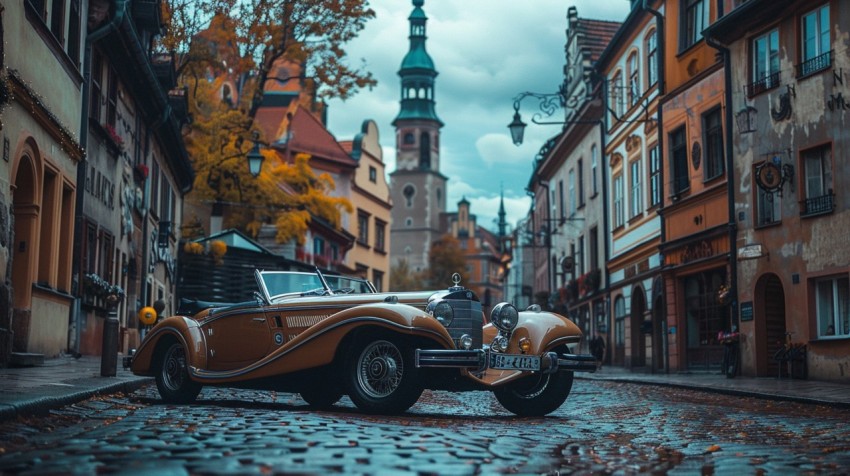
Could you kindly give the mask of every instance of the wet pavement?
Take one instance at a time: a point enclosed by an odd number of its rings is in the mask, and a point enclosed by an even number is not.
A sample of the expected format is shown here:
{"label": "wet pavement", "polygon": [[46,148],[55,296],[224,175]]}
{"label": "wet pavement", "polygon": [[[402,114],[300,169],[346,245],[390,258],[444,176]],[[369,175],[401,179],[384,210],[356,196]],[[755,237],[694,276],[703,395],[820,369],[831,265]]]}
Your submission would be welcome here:
{"label": "wet pavement", "polygon": [[[0,368],[0,422],[17,416],[42,412],[83,400],[92,396],[121,392],[131,392],[145,384],[153,382],[152,378],[136,376],[118,366],[115,377],[100,377],[101,361],[99,357],[85,356],[79,359],[64,357],[46,360],[44,366],[23,368]],[[738,377],[731,380],[722,375],[704,372],[665,374],[632,373],[621,368],[605,366],[597,373],[576,373],[577,380],[588,379],[683,388],[770,400],[789,401],[850,408],[850,383],[811,380]]]}
{"label": "wet pavement", "polygon": [[744,473],[843,474],[850,472],[850,442],[846,437],[846,421],[850,420],[849,409],[702,392],[672,387],[578,379],[566,404],[546,418],[518,418],[501,408],[490,392],[427,392],[409,412],[400,416],[372,416],[359,413],[346,397],[329,411],[313,411],[295,394],[225,389],[204,389],[198,402],[191,405],[163,405],[153,385],[147,385],[128,395],[101,396],[53,410],[48,415],[21,417],[0,424],[0,472],[12,474],[95,474],[116,472],[138,474],[441,474],[627,474],[646,472],[661,474],[740,474]]}

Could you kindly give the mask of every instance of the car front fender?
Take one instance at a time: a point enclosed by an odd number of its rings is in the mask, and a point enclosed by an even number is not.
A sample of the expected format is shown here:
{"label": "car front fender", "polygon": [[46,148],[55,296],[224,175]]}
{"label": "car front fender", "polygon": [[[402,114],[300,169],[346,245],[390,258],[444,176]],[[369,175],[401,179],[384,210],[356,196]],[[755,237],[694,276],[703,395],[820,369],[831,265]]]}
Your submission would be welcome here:
{"label": "car front fender", "polygon": [[145,338],[133,357],[130,369],[135,375],[152,376],[158,369],[154,368],[158,344],[168,338],[175,339],[184,345],[188,366],[198,368],[206,368],[207,362],[207,354],[206,341],[199,324],[196,320],[182,316],[174,316],[163,319],[147,332]]}

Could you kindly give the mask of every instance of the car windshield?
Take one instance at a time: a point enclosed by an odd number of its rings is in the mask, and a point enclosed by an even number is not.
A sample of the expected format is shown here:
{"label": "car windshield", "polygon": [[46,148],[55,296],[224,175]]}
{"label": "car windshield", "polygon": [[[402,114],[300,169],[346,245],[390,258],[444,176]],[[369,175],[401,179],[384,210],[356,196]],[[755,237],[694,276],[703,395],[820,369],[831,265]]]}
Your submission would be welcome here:
{"label": "car windshield", "polygon": [[[340,293],[347,294],[356,293],[354,294],[375,293],[374,287],[367,281],[363,279],[343,276],[324,276],[317,273],[264,271],[259,273],[261,284],[266,295],[270,300],[283,295],[296,294],[311,295],[336,294]],[[323,284],[322,278],[328,285]]]}

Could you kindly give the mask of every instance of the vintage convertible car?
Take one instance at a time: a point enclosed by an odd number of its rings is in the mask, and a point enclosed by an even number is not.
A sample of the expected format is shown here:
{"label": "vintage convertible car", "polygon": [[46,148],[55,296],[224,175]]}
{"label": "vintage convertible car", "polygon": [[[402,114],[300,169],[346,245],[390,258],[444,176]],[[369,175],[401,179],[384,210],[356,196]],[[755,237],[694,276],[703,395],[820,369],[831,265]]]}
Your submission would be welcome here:
{"label": "vintage convertible car", "polygon": [[171,316],[160,321],[147,334],[138,351],[123,361],[137,375],[154,376],[161,397],[167,402],[186,403],[194,401],[203,386],[222,386],[297,392],[310,406],[328,408],[346,394],[365,413],[400,413],[413,406],[425,388],[452,391],[491,390],[506,409],[518,415],[541,416],[559,408],[571,392],[574,371],[595,371],[593,356],[572,354],[569,347],[578,344],[583,334],[571,320],[533,306],[521,312],[508,302],[495,305],[487,322],[477,295],[459,284],[460,277],[455,273],[453,286],[437,292],[379,293],[366,281],[306,272],[255,271],[258,288],[254,301],[205,309],[191,316]]}

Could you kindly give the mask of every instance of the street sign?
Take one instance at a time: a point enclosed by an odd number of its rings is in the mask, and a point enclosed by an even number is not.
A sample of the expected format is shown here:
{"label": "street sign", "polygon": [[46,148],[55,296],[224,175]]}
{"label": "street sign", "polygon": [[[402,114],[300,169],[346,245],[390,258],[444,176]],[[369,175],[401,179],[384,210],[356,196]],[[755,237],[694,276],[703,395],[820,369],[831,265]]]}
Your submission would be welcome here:
{"label": "street sign", "polygon": [[762,244],[751,244],[740,247],[738,250],[738,260],[751,259],[756,259],[765,256],[766,252]]}

